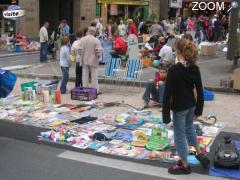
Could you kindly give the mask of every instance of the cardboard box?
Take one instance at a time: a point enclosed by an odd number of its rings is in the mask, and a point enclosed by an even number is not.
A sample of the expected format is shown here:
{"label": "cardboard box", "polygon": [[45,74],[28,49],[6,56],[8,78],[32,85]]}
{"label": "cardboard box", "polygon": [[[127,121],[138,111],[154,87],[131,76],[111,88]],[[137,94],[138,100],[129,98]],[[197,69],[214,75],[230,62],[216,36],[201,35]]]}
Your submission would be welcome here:
{"label": "cardboard box", "polygon": [[206,55],[207,56],[216,54],[218,47],[218,45],[216,44],[202,44],[201,47],[201,51],[199,52],[203,55]]}
{"label": "cardboard box", "polygon": [[234,84],[233,88],[239,90],[240,90],[240,68],[236,68],[238,69],[235,69],[234,74]]}

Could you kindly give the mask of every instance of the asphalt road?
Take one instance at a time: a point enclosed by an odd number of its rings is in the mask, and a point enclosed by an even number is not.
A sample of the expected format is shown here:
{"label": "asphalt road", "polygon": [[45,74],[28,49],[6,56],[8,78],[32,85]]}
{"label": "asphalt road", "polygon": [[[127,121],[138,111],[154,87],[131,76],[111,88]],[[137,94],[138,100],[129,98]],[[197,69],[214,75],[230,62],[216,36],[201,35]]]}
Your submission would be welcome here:
{"label": "asphalt road", "polygon": [[0,161],[0,179],[3,180],[129,180],[133,179],[142,180],[169,180],[171,179],[151,176],[143,174],[120,170],[118,169],[86,163],[70,160],[63,158],[58,157],[59,154],[64,153],[64,149],[59,149],[47,146],[36,144],[29,143],[6,138],[0,137],[0,152],[1,156]]}

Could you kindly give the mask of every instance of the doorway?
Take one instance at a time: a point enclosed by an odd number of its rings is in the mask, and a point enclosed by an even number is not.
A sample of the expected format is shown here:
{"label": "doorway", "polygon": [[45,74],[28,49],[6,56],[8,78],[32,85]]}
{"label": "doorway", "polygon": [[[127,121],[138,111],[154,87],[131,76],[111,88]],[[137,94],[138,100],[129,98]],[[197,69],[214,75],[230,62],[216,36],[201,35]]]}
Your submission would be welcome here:
{"label": "doorway", "polygon": [[73,0],[56,0],[52,1],[48,0],[40,0],[40,27],[42,26],[45,21],[47,21],[50,23],[49,32],[51,33],[52,31],[57,29],[59,25],[61,20],[65,19],[70,27],[70,32],[72,32],[73,26]]}

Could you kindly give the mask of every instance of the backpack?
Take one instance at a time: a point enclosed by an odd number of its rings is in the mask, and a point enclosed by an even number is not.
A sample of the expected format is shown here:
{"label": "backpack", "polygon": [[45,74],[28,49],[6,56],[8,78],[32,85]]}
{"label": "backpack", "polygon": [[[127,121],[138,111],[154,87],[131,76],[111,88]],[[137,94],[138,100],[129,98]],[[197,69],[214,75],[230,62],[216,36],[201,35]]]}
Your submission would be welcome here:
{"label": "backpack", "polygon": [[4,98],[8,96],[10,94],[13,89],[17,79],[16,75],[11,72],[12,71],[2,69],[1,67],[0,69],[0,98]]}
{"label": "backpack", "polygon": [[214,166],[219,167],[234,169],[239,169],[240,165],[240,156],[238,151],[234,143],[231,142],[230,137],[224,137],[225,141],[226,142],[223,142],[219,143],[218,147],[216,148],[214,160]]}

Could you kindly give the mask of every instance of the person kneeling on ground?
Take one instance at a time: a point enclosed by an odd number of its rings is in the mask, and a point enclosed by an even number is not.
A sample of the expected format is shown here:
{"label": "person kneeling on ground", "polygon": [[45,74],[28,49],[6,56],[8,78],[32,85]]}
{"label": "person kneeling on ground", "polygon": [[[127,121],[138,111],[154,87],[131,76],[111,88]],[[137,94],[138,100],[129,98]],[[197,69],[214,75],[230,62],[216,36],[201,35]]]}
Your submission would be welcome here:
{"label": "person kneeling on ground", "polygon": [[156,72],[155,77],[155,79],[153,81],[151,80],[147,82],[145,91],[143,97],[144,103],[144,107],[142,108],[148,108],[149,106],[150,96],[152,96],[152,99],[157,102],[158,102],[160,106],[162,106],[163,100],[164,91],[165,87],[165,83],[167,78],[167,68],[163,66],[159,68],[159,72]]}

